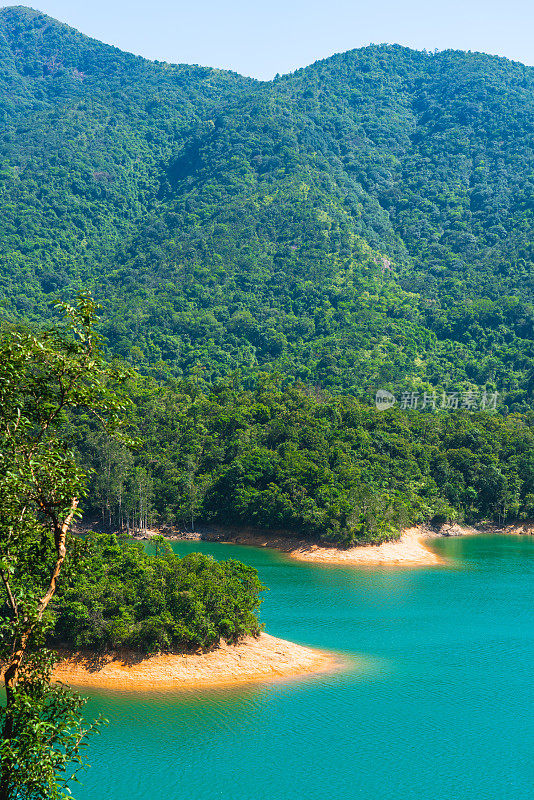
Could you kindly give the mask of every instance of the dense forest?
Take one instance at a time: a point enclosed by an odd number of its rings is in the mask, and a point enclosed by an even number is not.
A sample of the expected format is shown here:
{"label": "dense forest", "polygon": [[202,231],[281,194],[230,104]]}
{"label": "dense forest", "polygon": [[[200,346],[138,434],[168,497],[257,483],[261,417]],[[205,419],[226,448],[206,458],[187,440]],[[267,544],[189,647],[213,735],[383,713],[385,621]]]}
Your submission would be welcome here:
{"label": "dense forest", "polygon": [[503,521],[534,516],[534,413],[506,415],[473,410],[378,410],[350,396],[319,392],[299,383],[283,389],[283,376],[262,375],[253,390],[245,390],[237,381],[222,383],[205,392],[196,382],[160,385],[148,377],[133,380],[127,389],[132,402],[128,416],[129,431],[137,446],[127,447],[80,418],[72,423],[71,435],[80,460],[93,475],[87,505],[94,521],[111,529],[139,529],[156,524],[194,530],[199,523],[250,525],[293,532],[313,538],[347,543],[377,542],[396,536],[403,525],[432,520]]}
{"label": "dense forest", "polygon": [[[477,53],[415,51],[395,45],[372,46],[338,55],[265,83],[211,68],[147,61],[93,40],[34,10],[15,6],[0,11],[0,189],[2,202],[0,312],[2,320],[47,328],[57,301],[88,287],[102,304],[101,328],[108,358],[127,361],[139,374],[130,381],[129,429],[136,444],[130,447],[99,431],[82,417],[70,420],[72,441],[92,477],[87,510],[111,528],[143,528],[155,524],[193,528],[200,522],[257,524],[345,542],[382,540],[410,521],[450,518],[502,520],[533,515],[532,394],[534,383],[533,227],[534,68]],[[381,413],[372,406],[378,388],[402,397],[499,395],[495,414],[474,403],[442,410],[399,407]]]}
{"label": "dense forest", "polygon": [[395,390],[461,390],[485,386],[502,393],[502,412],[530,408],[534,377],[532,235],[534,69],[498,57],[452,51],[427,53],[396,46],[372,46],[335,56],[266,83],[215,69],[147,61],[94,41],[40,13],[17,6],[0,11],[0,61],[3,131],[0,135],[2,294],[2,316],[43,322],[57,299],[88,285],[104,304],[104,331],[109,350],[158,379],[194,377],[209,386],[239,370],[252,386],[259,371],[281,372],[287,380],[366,398],[382,387]]}

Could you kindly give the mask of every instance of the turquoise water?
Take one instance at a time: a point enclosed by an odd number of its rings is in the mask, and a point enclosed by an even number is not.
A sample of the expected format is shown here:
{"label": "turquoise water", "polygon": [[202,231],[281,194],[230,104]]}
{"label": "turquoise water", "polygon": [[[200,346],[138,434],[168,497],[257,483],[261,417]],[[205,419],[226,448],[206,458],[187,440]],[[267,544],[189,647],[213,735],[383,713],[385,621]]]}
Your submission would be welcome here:
{"label": "turquoise water", "polygon": [[298,642],[360,656],[349,672],[296,682],[196,694],[91,695],[90,710],[104,713],[111,723],[90,745],[91,769],[82,776],[84,786],[73,791],[78,800],[140,800],[145,798],[183,800],[355,800],[525,800],[533,797],[532,749],[534,745],[533,686],[534,656],[534,539],[516,537],[477,537],[436,541],[434,548],[453,559],[453,567],[403,571],[355,570],[305,565],[266,550],[222,545],[176,544],[179,554],[199,548],[219,558],[236,557],[257,567],[268,591],[261,614],[271,634]]}

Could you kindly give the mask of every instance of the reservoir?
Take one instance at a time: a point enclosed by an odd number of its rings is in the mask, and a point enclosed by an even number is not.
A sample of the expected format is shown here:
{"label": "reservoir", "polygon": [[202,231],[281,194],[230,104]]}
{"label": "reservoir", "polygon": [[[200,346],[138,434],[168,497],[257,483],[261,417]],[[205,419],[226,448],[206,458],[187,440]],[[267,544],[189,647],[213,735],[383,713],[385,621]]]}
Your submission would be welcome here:
{"label": "reservoir", "polygon": [[89,715],[103,714],[111,723],[88,745],[91,768],[79,775],[83,785],[71,785],[76,800],[214,800],[474,800],[531,800],[534,781],[532,750],[534,743],[534,537],[479,536],[433,540],[430,545],[450,562],[448,566],[419,569],[360,569],[311,565],[265,549],[218,544],[180,542],[172,545],[179,555],[199,549],[219,559],[236,558],[256,567],[266,587],[261,617],[270,635],[348,655],[349,667],[340,673],[297,680],[206,692],[129,694],[91,693]]}

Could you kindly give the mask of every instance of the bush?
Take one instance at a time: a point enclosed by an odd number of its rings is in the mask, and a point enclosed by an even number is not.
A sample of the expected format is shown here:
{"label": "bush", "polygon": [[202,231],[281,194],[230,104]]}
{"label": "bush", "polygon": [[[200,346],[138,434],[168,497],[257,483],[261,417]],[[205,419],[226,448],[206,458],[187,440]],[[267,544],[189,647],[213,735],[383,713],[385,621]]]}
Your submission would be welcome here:
{"label": "bush", "polygon": [[91,533],[85,539],[73,538],[65,569],[53,606],[49,638],[51,645],[100,651],[125,648],[151,653],[180,649],[211,648],[223,639],[234,644],[247,635],[257,636],[262,628],[256,615],[260,604],[259,594],[263,589],[256,570],[234,560],[218,562],[211,557],[200,553],[193,553],[181,558],[175,556],[167,542],[159,537],[149,552],[140,544],[127,539],[119,542],[116,536]]}

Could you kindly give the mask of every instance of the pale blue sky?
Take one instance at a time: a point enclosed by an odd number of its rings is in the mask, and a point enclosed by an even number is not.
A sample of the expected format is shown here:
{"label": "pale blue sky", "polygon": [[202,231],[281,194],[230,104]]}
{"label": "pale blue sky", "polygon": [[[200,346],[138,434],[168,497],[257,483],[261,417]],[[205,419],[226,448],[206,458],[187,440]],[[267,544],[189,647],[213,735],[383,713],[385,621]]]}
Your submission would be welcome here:
{"label": "pale blue sky", "polygon": [[34,0],[30,5],[98,39],[148,58],[177,63],[193,63],[229,69],[258,78],[269,79],[276,73],[285,73],[335,53],[373,43],[398,43],[419,49],[455,48],[503,55],[530,65],[534,65],[534,0],[395,0],[271,0],[257,4],[252,0],[187,0],[144,0]]}

